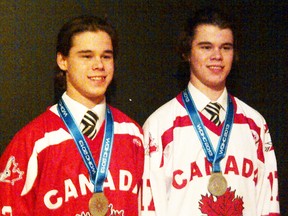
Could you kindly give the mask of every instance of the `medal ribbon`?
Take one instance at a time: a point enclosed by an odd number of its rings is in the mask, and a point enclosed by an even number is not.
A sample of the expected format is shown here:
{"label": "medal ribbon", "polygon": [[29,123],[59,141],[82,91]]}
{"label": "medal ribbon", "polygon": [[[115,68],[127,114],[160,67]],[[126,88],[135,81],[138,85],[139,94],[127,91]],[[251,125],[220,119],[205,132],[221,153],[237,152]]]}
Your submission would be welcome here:
{"label": "medal ribbon", "polygon": [[221,172],[220,161],[225,157],[227,149],[229,139],[232,128],[234,117],[234,109],[232,101],[230,97],[228,97],[228,109],[226,114],[225,121],[221,134],[218,144],[216,153],[215,151],[201,119],[192,98],[187,88],[182,93],[182,98],[184,102],[185,107],[192,122],[197,135],[200,141],[201,141],[202,147],[207,157],[208,161],[212,163],[212,172]]}
{"label": "medal ribbon", "polygon": [[83,135],[80,131],[76,124],[74,119],[65,103],[62,98],[58,101],[58,106],[57,108],[60,116],[64,122],[73,138],[85,164],[89,172],[91,180],[94,185],[94,192],[103,192],[103,183],[107,176],[112,151],[114,132],[113,121],[113,117],[111,112],[108,106],[106,106],[106,115],[105,132],[100,155],[98,168],[99,169],[97,173],[97,167],[93,157],[90,149]]}

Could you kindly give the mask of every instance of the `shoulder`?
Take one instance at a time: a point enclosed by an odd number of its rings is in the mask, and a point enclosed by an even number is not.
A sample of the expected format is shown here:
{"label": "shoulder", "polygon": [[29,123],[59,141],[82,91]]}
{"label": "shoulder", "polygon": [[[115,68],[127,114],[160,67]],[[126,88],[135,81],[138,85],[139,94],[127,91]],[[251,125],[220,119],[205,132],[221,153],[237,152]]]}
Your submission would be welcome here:
{"label": "shoulder", "polygon": [[[57,136],[59,139],[63,138],[63,133],[66,134],[62,128],[61,132],[59,129],[62,127],[63,129],[63,124],[60,118],[56,114],[51,111],[50,106],[47,110],[35,118],[27,124],[15,134],[8,146],[9,147],[11,151],[17,151],[18,147],[22,149],[22,152],[32,152],[33,149],[36,142],[41,143],[38,141],[43,140],[47,141],[48,140],[44,137],[48,137],[48,134],[53,134],[58,131]],[[61,133],[60,135],[58,134]]]}
{"label": "shoulder", "polygon": [[45,131],[52,127],[59,127],[56,125],[58,125],[63,122],[62,121],[59,116],[57,112],[56,114],[53,110],[54,106],[50,107],[49,106],[46,110],[31,121],[25,126],[20,130],[45,130]]}
{"label": "shoulder", "polygon": [[246,118],[255,121],[253,122],[261,123],[265,122],[265,120],[261,113],[254,108],[249,105],[238,98],[232,96],[233,100],[234,98],[234,103],[236,106],[236,111],[235,109],[236,115],[245,117]]}

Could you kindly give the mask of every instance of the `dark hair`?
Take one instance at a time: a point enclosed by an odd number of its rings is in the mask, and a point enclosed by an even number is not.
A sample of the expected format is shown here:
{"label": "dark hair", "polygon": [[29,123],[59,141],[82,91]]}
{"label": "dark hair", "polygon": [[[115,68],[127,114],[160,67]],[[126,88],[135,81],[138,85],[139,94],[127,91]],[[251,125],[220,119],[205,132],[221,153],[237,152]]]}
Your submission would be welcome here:
{"label": "dark hair", "polygon": [[114,58],[117,56],[118,48],[118,40],[117,33],[113,26],[111,24],[107,19],[103,19],[95,16],[80,16],[71,20],[65,24],[63,26],[60,30],[57,39],[56,53],[60,52],[63,56],[68,56],[72,45],[73,36],[80,33],[90,31],[95,31],[95,32],[99,31],[103,31],[107,33],[110,37],[112,41]]}
{"label": "dark hair", "polygon": [[192,42],[194,38],[196,29],[199,25],[208,24],[212,25],[217,26],[222,29],[229,29],[232,31],[234,40],[234,48],[235,50],[236,42],[236,30],[234,24],[234,20],[222,11],[218,10],[219,9],[209,7],[209,8],[202,9],[193,14],[193,16],[189,17],[187,21],[183,31],[180,35],[179,42],[177,49],[177,50],[180,55],[182,59],[186,61],[190,55]]}

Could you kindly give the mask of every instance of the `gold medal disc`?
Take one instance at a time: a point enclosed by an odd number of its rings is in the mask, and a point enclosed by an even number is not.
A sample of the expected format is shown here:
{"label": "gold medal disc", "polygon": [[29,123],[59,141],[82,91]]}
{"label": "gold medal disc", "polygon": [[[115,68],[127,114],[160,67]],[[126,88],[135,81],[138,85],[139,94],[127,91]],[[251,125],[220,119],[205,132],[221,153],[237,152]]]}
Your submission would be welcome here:
{"label": "gold medal disc", "polygon": [[105,216],[108,210],[108,201],[104,193],[94,193],[90,199],[89,202],[89,210],[92,216]]}
{"label": "gold medal disc", "polygon": [[211,178],[210,176],[208,187],[208,191],[215,196],[221,196],[226,192],[227,188],[227,182],[225,178],[222,174],[221,172],[217,173],[212,173]]}

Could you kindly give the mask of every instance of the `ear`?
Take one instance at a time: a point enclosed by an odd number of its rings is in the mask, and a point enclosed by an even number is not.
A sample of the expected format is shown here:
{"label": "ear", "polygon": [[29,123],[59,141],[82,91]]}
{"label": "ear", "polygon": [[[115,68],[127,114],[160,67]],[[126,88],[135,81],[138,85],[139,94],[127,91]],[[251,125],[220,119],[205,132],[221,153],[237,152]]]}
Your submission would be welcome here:
{"label": "ear", "polygon": [[67,71],[67,57],[65,57],[62,53],[58,52],[57,55],[57,63],[59,67],[62,71]]}

